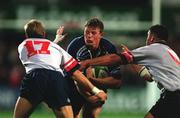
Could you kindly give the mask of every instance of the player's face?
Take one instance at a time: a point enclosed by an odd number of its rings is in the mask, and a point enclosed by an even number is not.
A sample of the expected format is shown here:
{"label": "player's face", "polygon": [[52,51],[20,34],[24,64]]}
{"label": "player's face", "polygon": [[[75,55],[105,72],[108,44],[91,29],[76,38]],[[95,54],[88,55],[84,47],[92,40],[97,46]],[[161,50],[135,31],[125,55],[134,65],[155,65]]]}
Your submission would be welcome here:
{"label": "player's face", "polygon": [[100,41],[102,37],[102,33],[103,34],[98,27],[85,27],[84,32],[84,38],[86,45],[87,45],[91,48],[93,49],[97,49],[99,46]]}

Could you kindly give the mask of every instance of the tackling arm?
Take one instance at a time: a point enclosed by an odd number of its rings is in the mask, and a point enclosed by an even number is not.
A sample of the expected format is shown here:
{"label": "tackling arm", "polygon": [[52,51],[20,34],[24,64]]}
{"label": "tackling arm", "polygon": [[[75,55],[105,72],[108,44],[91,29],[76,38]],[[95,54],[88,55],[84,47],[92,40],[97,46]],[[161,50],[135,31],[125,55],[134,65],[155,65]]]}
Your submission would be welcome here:
{"label": "tackling arm", "polygon": [[149,82],[152,82],[154,80],[148,69],[144,66],[136,64],[131,64],[130,66],[135,73],[137,73],[140,78]]}
{"label": "tackling arm", "polygon": [[93,75],[92,68],[90,67],[89,66],[86,70],[86,75],[89,80],[95,85],[99,87],[108,89],[109,88],[113,89],[120,88],[120,87],[122,83],[121,79],[118,79],[117,77],[117,79],[111,76],[104,77],[102,78],[95,78]]}
{"label": "tackling arm", "polygon": [[80,70],[82,70],[90,66],[96,66],[97,65],[102,66],[106,66],[113,65],[117,64],[121,62],[121,59],[119,55],[115,54],[110,54],[106,55],[99,57],[91,59],[88,59],[80,62],[81,67]]}
{"label": "tackling arm", "polygon": [[121,79],[116,79],[112,77],[106,77],[104,78],[89,78],[90,81],[95,85],[101,86],[108,89],[108,88],[112,89],[116,89],[120,88],[120,87],[122,83]]}
{"label": "tackling arm", "polygon": [[142,66],[139,71],[138,74],[140,77],[141,78],[147,81],[152,82],[154,80],[148,69],[144,66]]}
{"label": "tackling arm", "polygon": [[92,93],[98,97],[101,101],[105,101],[107,99],[107,95],[103,92],[105,91],[100,90],[96,87],[93,85],[92,84],[79,70],[76,70],[73,74],[73,79],[84,89],[90,93]]}
{"label": "tackling arm", "polygon": [[80,62],[81,67],[80,70],[82,70],[90,66],[109,66],[118,64],[119,65],[123,65],[131,63],[133,60],[133,56],[129,49],[126,46],[122,45],[121,46],[121,52],[118,54],[109,54],[99,57],[91,59],[90,59],[83,61]]}

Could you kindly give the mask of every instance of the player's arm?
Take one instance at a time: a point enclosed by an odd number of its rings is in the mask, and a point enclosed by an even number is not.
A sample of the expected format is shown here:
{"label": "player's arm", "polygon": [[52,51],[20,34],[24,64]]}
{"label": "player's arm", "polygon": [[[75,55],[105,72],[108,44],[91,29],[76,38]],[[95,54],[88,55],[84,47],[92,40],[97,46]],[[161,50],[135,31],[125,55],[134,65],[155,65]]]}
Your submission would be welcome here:
{"label": "player's arm", "polygon": [[154,80],[152,75],[150,73],[148,69],[148,68],[145,67],[145,66],[134,64],[129,65],[131,66],[131,67],[134,71],[136,73],[139,75],[140,79],[147,80],[145,81],[152,82]]}
{"label": "player's arm", "polygon": [[138,73],[139,77],[145,80],[150,82],[154,81],[154,79],[152,75],[150,73],[148,69],[144,66],[142,66]]}
{"label": "player's arm", "polygon": [[57,44],[63,40],[67,34],[65,34],[63,35],[64,30],[64,26],[60,26],[57,30],[56,33],[56,37],[53,42]]}
{"label": "player's arm", "polygon": [[116,89],[120,88],[120,87],[122,83],[123,82],[119,79],[116,79],[112,77],[99,78],[95,78],[94,77],[90,78],[87,78],[95,85],[97,85],[101,87],[102,86],[104,88],[108,89],[108,88],[112,89]]}
{"label": "player's arm", "polygon": [[91,66],[90,68],[89,66],[86,70],[86,76],[91,82],[93,84],[99,87],[108,89],[109,88],[115,89],[116,88],[120,88],[120,87],[122,83],[121,79],[118,78],[121,77],[121,76],[122,75],[118,74],[119,75],[115,74],[119,77],[114,77],[110,75],[106,77],[101,78],[97,78],[93,77],[93,74]]}
{"label": "player's arm", "polygon": [[86,60],[80,62],[81,67],[80,70],[82,70],[90,66],[97,66],[97,65],[101,66],[105,66],[116,65],[116,64],[121,65],[127,64],[132,62],[133,60],[133,56],[131,52],[126,48],[128,47],[123,48],[123,52],[122,50],[119,54],[109,54],[95,58]]}
{"label": "player's arm", "polygon": [[108,54],[103,56],[102,56],[91,59],[88,59],[80,62],[81,68],[79,69],[84,69],[90,66],[96,66],[97,65],[102,66],[106,66],[113,65],[117,64],[121,62],[121,59],[119,55],[115,54]]}
{"label": "player's arm", "polygon": [[103,92],[105,91],[100,90],[91,83],[79,70],[77,70],[72,73],[73,77],[74,80],[84,89],[90,93],[92,93],[98,97],[101,101],[105,101],[107,99],[107,95]]}
{"label": "player's arm", "polygon": [[88,101],[92,103],[95,103],[99,101],[99,98],[95,95],[93,95],[89,92],[85,90],[82,86],[77,83],[76,82],[76,87],[80,94]]}

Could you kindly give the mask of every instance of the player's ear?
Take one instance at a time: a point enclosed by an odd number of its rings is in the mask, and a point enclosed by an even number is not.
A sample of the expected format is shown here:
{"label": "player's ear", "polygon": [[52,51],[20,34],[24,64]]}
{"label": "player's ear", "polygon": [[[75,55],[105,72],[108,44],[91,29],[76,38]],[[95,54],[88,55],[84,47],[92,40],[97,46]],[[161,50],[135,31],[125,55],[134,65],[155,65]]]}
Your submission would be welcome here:
{"label": "player's ear", "polygon": [[152,45],[153,41],[154,43],[156,38],[154,34],[151,34],[149,38],[149,41]]}
{"label": "player's ear", "polygon": [[155,42],[156,41],[156,37],[153,35],[151,39],[150,38],[151,43]]}

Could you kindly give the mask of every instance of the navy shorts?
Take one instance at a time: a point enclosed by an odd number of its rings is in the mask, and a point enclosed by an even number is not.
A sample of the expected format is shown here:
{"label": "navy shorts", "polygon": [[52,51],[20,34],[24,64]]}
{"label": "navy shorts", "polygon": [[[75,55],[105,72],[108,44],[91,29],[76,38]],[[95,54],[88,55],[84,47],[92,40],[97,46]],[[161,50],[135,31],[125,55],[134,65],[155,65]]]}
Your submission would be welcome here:
{"label": "navy shorts", "polygon": [[151,109],[149,112],[155,117],[153,118],[180,118],[180,90],[178,90],[173,92],[167,91],[166,91],[162,93],[160,98],[156,103]]}
{"label": "navy shorts", "polygon": [[21,87],[20,90],[20,96],[27,99],[28,100],[34,105],[36,105],[43,101],[48,104],[49,107],[53,109],[57,109],[63,106],[70,105],[70,100],[68,96],[69,89],[67,85],[67,82],[61,73],[57,71],[55,71],[44,69],[36,69],[27,74],[26,74],[22,81]]}

